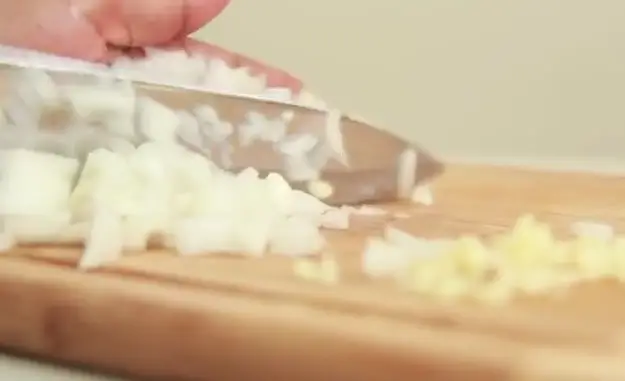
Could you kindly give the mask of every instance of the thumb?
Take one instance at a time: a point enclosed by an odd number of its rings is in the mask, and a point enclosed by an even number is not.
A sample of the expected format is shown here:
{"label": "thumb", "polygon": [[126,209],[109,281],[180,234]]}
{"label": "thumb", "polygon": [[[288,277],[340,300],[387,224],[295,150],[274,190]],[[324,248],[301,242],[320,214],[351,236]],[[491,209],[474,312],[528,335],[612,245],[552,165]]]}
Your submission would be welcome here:
{"label": "thumb", "polygon": [[71,0],[76,8],[95,28],[108,44],[117,46],[136,47],[163,45],[179,39],[198,29],[218,15],[230,1],[228,0]]}

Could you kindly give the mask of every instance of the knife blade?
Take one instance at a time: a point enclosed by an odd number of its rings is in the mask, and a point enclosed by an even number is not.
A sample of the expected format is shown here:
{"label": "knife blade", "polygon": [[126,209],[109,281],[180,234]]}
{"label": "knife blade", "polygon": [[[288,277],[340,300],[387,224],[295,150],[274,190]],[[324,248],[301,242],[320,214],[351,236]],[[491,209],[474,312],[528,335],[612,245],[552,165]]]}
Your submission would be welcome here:
{"label": "knife blade", "polygon": [[[389,132],[346,116],[337,110],[324,110],[249,96],[228,94],[160,82],[134,81],[104,66],[58,60],[48,65],[39,58],[6,55],[0,50],[0,104],[13,130],[3,128],[0,140],[3,148],[36,148],[72,155],[83,156],[91,150],[115,145],[118,150],[125,145],[136,146],[150,139],[137,133],[139,109],[137,100],[150,100],[175,111],[181,121],[175,138],[188,148],[205,156],[224,169],[236,172],[252,166],[262,173],[276,172],[282,174],[295,188],[310,191],[313,184],[325,183],[331,190],[323,200],[330,204],[355,204],[391,201],[407,197],[414,186],[431,180],[443,171],[444,165],[423,148],[403,140]],[[75,144],[69,151],[67,141],[80,140],[83,144]],[[95,115],[81,115],[86,111],[101,110]]]}

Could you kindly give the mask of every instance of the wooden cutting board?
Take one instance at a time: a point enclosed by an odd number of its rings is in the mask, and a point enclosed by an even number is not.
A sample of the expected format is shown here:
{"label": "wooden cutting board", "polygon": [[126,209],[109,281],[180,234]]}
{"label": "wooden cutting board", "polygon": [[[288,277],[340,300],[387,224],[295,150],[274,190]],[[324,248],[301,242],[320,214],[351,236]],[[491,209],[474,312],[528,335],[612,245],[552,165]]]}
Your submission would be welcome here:
{"label": "wooden cutting board", "polygon": [[[244,259],[216,257],[180,258],[160,251],[133,255],[114,265],[88,274],[73,269],[80,250],[71,248],[24,248],[0,257],[0,344],[6,348],[112,371],[165,380],[376,380],[501,380],[526,381],[625,380],[625,287],[609,282],[589,284],[564,295],[538,299],[525,298],[505,307],[489,307],[466,304],[442,305],[397,289],[394,285],[368,280],[357,270],[364,238],[381,230],[382,222],[359,221],[353,231],[328,233],[333,250],[341,261],[341,283],[331,286],[308,283],[293,276],[292,263],[284,258]],[[488,234],[508,228],[520,214],[530,212],[562,232],[571,221],[590,218],[611,223],[621,232],[625,224],[625,178],[573,173],[552,173],[479,166],[451,166],[434,186],[436,203],[429,207],[390,205],[386,208],[408,214],[412,217],[392,222],[423,236],[438,237],[469,233]]]}

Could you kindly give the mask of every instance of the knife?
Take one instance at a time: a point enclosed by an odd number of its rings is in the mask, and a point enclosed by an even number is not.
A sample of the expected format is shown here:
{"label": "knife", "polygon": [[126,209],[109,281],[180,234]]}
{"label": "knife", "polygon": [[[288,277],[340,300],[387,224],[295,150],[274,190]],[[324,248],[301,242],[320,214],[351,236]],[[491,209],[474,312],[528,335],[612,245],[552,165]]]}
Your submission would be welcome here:
{"label": "knife", "polygon": [[[251,166],[263,173],[279,172],[296,188],[311,192],[322,184],[327,191],[323,201],[333,205],[387,202],[409,197],[415,186],[430,181],[442,173],[444,166],[427,151],[398,137],[391,133],[345,115],[337,110],[325,110],[253,96],[224,93],[148,79],[134,80],[127,75],[98,64],[93,64],[12,48],[0,47],[0,103],[8,123],[13,129],[3,128],[0,138],[2,148],[33,148],[81,156],[91,150],[115,143],[119,147],[141,144],[150,138],[127,131],[136,131],[136,126],[123,126],[122,119],[110,121],[111,116],[99,116],[111,122],[104,129],[97,117],[89,123],[74,123],[82,105],[89,103],[110,103],[109,107],[116,110],[115,115],[130,113],[136,116],[125,119],[137,123],[135,99],[149,100],[176,112],[181,121],[175,138],[188,148],[204,155],[224,169],[236,172]],[[52,93],[59,90],[79,90],[74,100],[49,109],[37,109],[36,99],[56,96]],[[80,135],[87,143],[68,153],[66,142]],[[97,93],[108,91],[116,95],[107,97]]]}

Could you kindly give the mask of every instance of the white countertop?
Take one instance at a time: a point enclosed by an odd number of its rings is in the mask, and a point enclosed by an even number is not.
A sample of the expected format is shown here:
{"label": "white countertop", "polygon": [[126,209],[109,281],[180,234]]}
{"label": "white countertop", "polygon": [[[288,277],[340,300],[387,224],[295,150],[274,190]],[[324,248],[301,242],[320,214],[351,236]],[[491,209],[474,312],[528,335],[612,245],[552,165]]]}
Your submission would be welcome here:
{"label": "white countertop", "polygon": [[125,381],[121,378],[99,375],[60,366],[12,356],[0,353],[0,380],[7,380],[34,381]]}

